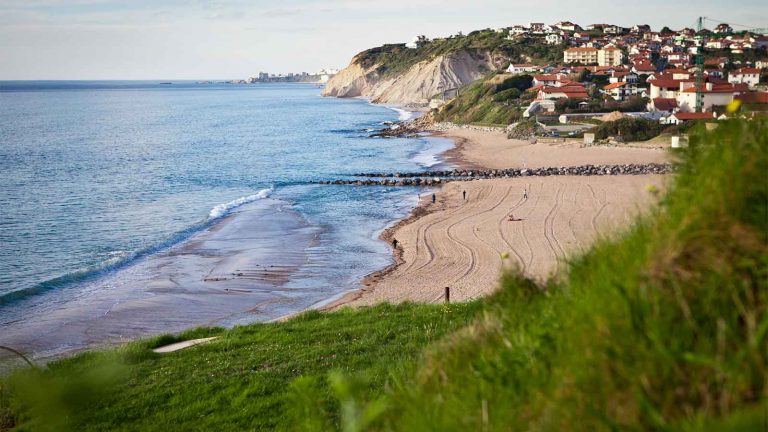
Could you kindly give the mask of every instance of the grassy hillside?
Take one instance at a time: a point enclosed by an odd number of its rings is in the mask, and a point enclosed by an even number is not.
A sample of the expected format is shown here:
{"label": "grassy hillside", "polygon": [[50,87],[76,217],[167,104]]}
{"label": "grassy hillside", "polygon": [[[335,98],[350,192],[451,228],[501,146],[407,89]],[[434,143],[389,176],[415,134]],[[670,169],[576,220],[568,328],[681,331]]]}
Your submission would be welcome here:
{"label": "grassy hillside", "polygon": [[528,105],[533,95],[524,91],[532,86],[532,76],[526,75],[491,74],[487,77],[477,81],[461,89],[458,96],[443,106],[435,115],[435,121],[447,121],[462,124],[508,125],[522,118],[522,113]]}
{"label": "grassy hillside", "polygon": [[[393,372],[404,374],[412,368],[419,352],[431,342],[467,323],[481,308],[479,302],[449,305],[384,305],[360,311],[347,310],[330,314],[311,312],[284,323],[258,324],[226,331],[219,329],[198,329],[176,337],[168,336],[130,344],[118,350],[88,353],[54,363],[46,371],[25,371],[0,383],[0,431],[19,423],[21,430],[63,431],[152,430],[295,430],[294,425],[305,421],[302,414],[288,409],[304,391],[311,390],[317,399],[303,402],[328,414],[328,422],[334,422],[339,411],[335,390],[328,384],[341,385],[346,381],[329,381],[328,371],[364,377],[367,385],[356,394],[381,392]],[[154,354],[150,349],[164,344],[211,335],[221,336],[218,341],[165,355]]]}
{"label": "grassy hillside", "polygon": [[410,49],[401,44],[390,44],[360,52],[354,59],[363,67],[368,68],[378,64],[378,72],[384,76],[396,75],[405,71],[413,65],[422,61],[429,61],[438,56],[460,51],[489,52],[499,59],[499,67],[504,66],[503,62],[523,62],[530,61],[541,64],[562,61],[563,47],[546,45],[538,41],[523,39],[513,41],[507,39],[507,33],[499,33],[492,30],[480,30],[461,36],[455,36],[428,41],[421,47],[417,49]]}
{"label": "grassy hillside", "polygon": [[693,134],[670,189],[656,208],[617,239],[604,240],[570,263],[568,272],[543,286],[510,274],[505,276],[496,295],[482,301],[464,304],[386,306],[327,314],[313,312],[284,323],[255,325],[227,331],[202,329],[186,337],[219,333],[223,340],[165,356],[154,355],[147,349],[161,340],[132,344],[121,350],[86,354],[54,364],[45,372],[24,371],[0,384],[0,424],[20,424],[22,430],[101,430],[105,429],[224,430],[482,430],[668,430],[673,431],[760,430],[768,421],[768,186],[768,124],[764,121],[723,123],[714,132]]}

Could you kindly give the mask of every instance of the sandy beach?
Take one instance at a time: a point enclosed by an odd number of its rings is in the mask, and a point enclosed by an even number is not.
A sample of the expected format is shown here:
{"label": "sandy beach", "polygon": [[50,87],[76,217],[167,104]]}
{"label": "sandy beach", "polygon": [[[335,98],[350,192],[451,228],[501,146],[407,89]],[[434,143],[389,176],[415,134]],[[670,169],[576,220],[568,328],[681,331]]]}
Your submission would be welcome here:
{"label": "sandy beach", "polygon": [[[384,302],[418,301],[423,302],[442,302],[445,287],[450,287],[452,300],[460,301],[476,298],[494,292],[503,267],[514,268],[535,279],[544,280],[562,268],[568,258],[584,250],[598,237],[607,236],[628,225],[631,219],[649,207],[657,198],[648,187],[663,188],[667,177],[660,175],[627,175],[623,176],[568,176],[511,178],[450,183],[436,191],[437,202],[433,204],[430,195],[424,196],[412,215],[382,234],[382,239],[389,242],[397,238],[398,248],[394,251],[396,263],[388,268],[367,277],[363,282],[365,288],[350,293],[325,307],[331,309],[346,305],[361,306]],[[588,164],[668,163],[667,153],[660,149],[605,147],[581,147],[577,144],[537,144],[507,139],[503,132],[489,132],[467,129],[455,129],[439,135],[455,139],[457,144],[447,155],[453,163],[466,167],[489,168],[574,166]]]}
{"label": "sandy beach", "polygon": [[542,143],[532,144],[528,141],[508,139],[503,131],[488,132],[474,129],[456,128],[448,132],[440,132],[436,135],[452,138],[457,146],[445,153],[449,161],[463,167],[497,169],[517,167],[526,167],[530,168],[545,167],[574,166],[590,164],[623,164],[662,163],[667,162],[667,154],[665,150],[657,148],[650,148],[595,146],[583,147],[577,142],[555,143]]}

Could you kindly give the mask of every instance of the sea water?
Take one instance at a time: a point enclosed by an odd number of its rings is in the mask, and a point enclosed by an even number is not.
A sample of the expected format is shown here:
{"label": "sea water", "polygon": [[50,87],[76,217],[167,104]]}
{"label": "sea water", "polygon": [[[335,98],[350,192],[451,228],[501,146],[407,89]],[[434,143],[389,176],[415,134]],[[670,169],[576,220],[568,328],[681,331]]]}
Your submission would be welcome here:
{"label": "sea water", "polygon": [[41,357],[90,346],[202,325],[230,325],[267,320],[304,309],[359,286],[360,278],[392,263],[389,247],[377,238],[382,229],[411,210],[420,191],[414,188],[317,185],[317,181],[348,178],[355,173],[370,171],[412,171],[439,166],[437,154],[451,146],[440,138],[371,139],[366,132],[410,114],[357,99],[322,98],[317,87],[306,84],[261,84],[249,85],[142,82],[11,82],[0,83],[0,344],[14,345]]}

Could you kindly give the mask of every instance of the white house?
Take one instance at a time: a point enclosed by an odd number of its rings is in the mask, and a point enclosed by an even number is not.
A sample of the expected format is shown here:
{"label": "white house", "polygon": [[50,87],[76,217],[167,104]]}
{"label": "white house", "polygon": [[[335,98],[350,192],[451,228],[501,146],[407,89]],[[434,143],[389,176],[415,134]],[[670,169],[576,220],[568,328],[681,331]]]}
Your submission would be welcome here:
{"label": "white house", "polygon": [[530,33],[538,34],[542,34],[547,33],[551,30],[550,26],[543,23],[530,23],[530,25],[529,29]]}
{"label": "white house", "polygon": [[538,66],[531,64],[514,64],[514,63],[509,65],[509,66],[506,70],[507,73],[515,74],[526,73],[534,72],[539,70]]}
{"label": "white house", "polygon": [[511,37],[513,35],[519,35],[524,34],[528,32],[528,28],[524,26],[520,25],[513,25],[509,32],[510,32]]}
{"label": "white house", "polygon": [[760,69],[754,68],[741,68],[734,71],[730,72],[728,78],[728,82],[734,84],[745,83],[752,87],[756,86],[759,82],[760,76]]}
{"label": "white house", "polygon": [[576,31],[579,27],[579,26],[571,22],[567,21],[563,21],[558,23],[553,26],[562,30],[571,31]]}
{"label": "white house", "polygon": [[549,33],[545,38],[546,43],[552,45],[556,45],[561,44],[564,42],[564,38],[561,34],[555,33]]}
{"label": "white house", "polygon": [[724,33],[732,33],[733,31],[732,27],[730,26],[726,23],[722,23],[715,27],[714,32],[717,33],[723,34]]}
{"label": "white house", "polygon": [[619,34],[624,33],[626,29],[622,27],[614,25],[611,25],[604,28],[603,31],[606,34]]}
{"label": "white house", "polygon": [[658,79],[650,80],[647,81],[650,86],[650,99],[661,98],[677,98],[679,93],[695,85],[695,80],[678,80],[662,78]]}
{"label": "white house", "polygon": [[646,33],[651,31],[651,27],[650,26],[646,24],[641,24],[643,25],[634,25],[630,30],[634,33]]}
{"label": "white house", "polygon": [[621,101],[625,100],[627,96],[628,84],[624,82],[618,82],[605,85],[601,91],[604,94],[609,96],[615,100]]}
{"label": "white house", "polygon": [[533,82],[534,86],[542,85],[551,86],[556,86],[560,85],[561,81],[563,80],[568,76],[565,74],[543,74],[539,75],[534,75]]}
{"label": "white house", "polygon": [[423,35],[419,35],[421,36],[415,36],[410,42],[405,44],[406,47],[412,49],[416,49],[418,48],[428,41],[427,37]]}
{"label": "white house", "polygon": [[710,113],[676,112],[667,117],[663,117],[660,121],[664,124],[673,124],[675,125],[683,123],[686,121],[695,120],[715,120],[715,113]]}
{"label": "white house", "polygon": [[[727,105],[733,101],[734,97],[738,92],[734,89],[732,85],[721,85],[715,86],[711,83],[705,83],[705,87],[702,91],[702,111],[711,111],[713,106],[723,106]],[[679,92],[676,98],[680,111],[687,112],[691,112],[695,111],[696,105],[696,90],[695,85],[687,88]]]}

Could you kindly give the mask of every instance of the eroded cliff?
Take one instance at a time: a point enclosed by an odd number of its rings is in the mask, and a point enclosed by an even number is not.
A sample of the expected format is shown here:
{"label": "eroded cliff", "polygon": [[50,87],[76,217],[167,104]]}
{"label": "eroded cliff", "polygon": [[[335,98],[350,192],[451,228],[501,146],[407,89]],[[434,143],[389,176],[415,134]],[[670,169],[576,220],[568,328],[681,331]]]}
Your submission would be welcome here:
{"label": "eroded cliff", "polygon": [[460,87],[473,81],[496,69],[502,60],[496,59],[489,51],[477,50],[462,50],[419,61],[395,73],[387,73],[386,66],[379,61],[366,66],[366,59],[359,55],[352,60],[351,64],[328,82],[323,92],[324,96],[349,97],[365,96],[377,103],[408,104],[420,104],[427,103],[429,99],[447,90]]}

